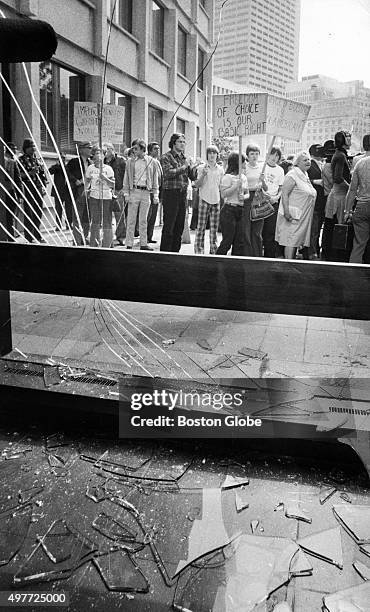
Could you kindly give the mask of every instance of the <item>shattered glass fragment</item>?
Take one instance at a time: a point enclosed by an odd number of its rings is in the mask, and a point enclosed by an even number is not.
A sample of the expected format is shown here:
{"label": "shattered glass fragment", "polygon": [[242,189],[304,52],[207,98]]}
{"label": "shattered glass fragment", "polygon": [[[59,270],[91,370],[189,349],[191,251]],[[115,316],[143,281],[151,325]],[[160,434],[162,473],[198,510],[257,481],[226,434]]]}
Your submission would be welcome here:
{"label": "shattered glass fragment", "polygon": [[256,530],[259,524],[259,520],[255,519],[257,520],[253,520],[250,522],[250,526],[251,528],[252,534],[255,533]]}
{"label": "shattered glass fragment", "polygon": [[370,545],[364,545],[360,546],[360,551],[364,554],[370,557]]}
{"label": "shattered glass fragment", "polygon": [[370,580],[358,586],[355,586],[342,590],[330,595],[326,595],[323,599],[326,612],[341,612],[344,610],[349,612],[353,612],[357,611],[362,612],[368,612],[369,609],[368,604],[370,600]]}
{"label": "shattered glass fragment", "polygon": [[82,565],[92,559],[97,550],[94,544],[85,536],[81,534],[76,530],[68,525],[64,519],[59,519],[54,521],[44,536],[40,537],[38,543],[24,563],[19,569],[13,578],[14,585],[23,585],[69,578],[75,570]]}
{"label": "shattered glass fragment", "polygon": [[353,567],[362,578],[367,581],[370,580],[370,568],[360,561],[356,559],[353,563]]}
{"label": "shattered glass fragment", "polygon": [[346,530],[356,542],[358,544],[370,544],[370,507],[362,505],[347,505],[343,504],[341,505],[335,505],[333,508],[334,515]]}
{"label": "shattered glass fragment", "polygon": [[312,523],[312,520],[301,507],[299,502],[293,501],[285,504],[285,515],[287,518],[291,518],[303,521],[303,522]]}
{"label": "shattered glass fragment", "polygon": [[229,489],[237,487],[244,487],[244,486],[249,484],[249,478],[235,477],[228,474],[225,479],[221,486],[222,489]]}
{"label": "shattered glass fragment", "polygon": [[37,486],[27,489],[18,491],[18,500],[20,504],[25,504],[38,495],[42,492],[43,492],[44,488],[43,486]]}
{"label": "shattered glass fragment", "polygon": [[129,554],[122,550],[118,550],[94,557],[93,561],[108,589],[112,591],[127,592],[148,593],[150,586],[147,580],[137,564],[133,560]]}
{"label": "shattered glass fragment", "polygon": [[209,343],[206,339],[201,339],[197,341],[197,345],[204,349],[204,350],[211,351],[212,351],[212,348]]}
{"label": "shattered glass fragment", "polygon": [[340,498],[347,502],[348,503],[352,503],[352,501],[350,497],[347,492],[343,492],[340,494]]}
{"label": "shattered glass fragment", "polygon": [[64,466],[63,462],[56,456],[52,454],[48,454],[47,457],[50,467],[55,468],[63,468]]}
{"label": "shattered glass fragment", "polygon": [[337,490],[335,487],[322,486],[320,489],[319,496],[319,500],[321,505],[322,505],[327,501],[334,495]]}
{"label": "shattered glass fragment", "polygon": [[104,486],[102,485],[94,484],[90,482],[89,482],[86,487],[86,496],[91,499],[96,503],[98,503],[102,501],[107,498],[107,494]]}
{"label": "shattered glass fragment", "polygon": [[133,533],[126,528],[123,524],[112,517],[103,512],[102,511],[95,519],[92,524],[93,527],[103,535],[114,541],[121,543],[135,542],[138,533]]}
{"label": "shattered glass fragment", "polygon": [[312,565],[309,561],[307,557],[302,550],[298,550],[294,556],[291,563],[290,568],[290,575],[293,577],[303,576],[307,576],[312,575],[313,569]]}
{"label": "shattered glass fragment", "polygon": [[32,505],[30,504],[17,509],[11,514],[4,516],[0,519],[0,566],[5,565],[13,558],[20,549],[27,535],[31,523],[32,509]]}
{"label": "shattered glass fragment", "polygon": [[190,567],[186,568],[179,578],[177,590],[173,604],[175,609],[182,610],[217,612],[248,612],[261,610],[269,595],[290,579],[290,568],[292,559],[299,549],[291,539],[260,536],[250,536],[242,534],[224,549],[225,554],[225,562],[220,566],[211,568],[207,563],[198,568]]}
{"label": "shattered glass fragment", "polygon": [[59,367],[57,366],[45,366],[44,369],[43,375],[45,387],[48,387],[59,384],[62,380],[62,378],[59,371]]}
{"label": "shattered glass fragment", "polygon": [[247,491],[243,487],[235,491],[235,502],[236,510],[238,513],[249,507],[249,497]]}
{"label": "shattered glass fragment", "polygon": [[188,550],[186,558],[179,562],[173,577],[182,571],[185,567],[204,555],[224,546],[234,539],[236,535],[230,537],[226,532],[222,515],[221,494],[221,489],[203,489],[202,514],[202,518],[194,520],[188,539]]}
{"label": "shattered glass fragment", "polygon": [[175,343],[175,339],[169,339],[165,340],[162,340],[162,345],[165,346],[169,346],[174,344]]}
{"label": "shattered glass fragment", "polygon": [[238,353],[244,355],[244,356],[262,360],[263,359],[267,357],[267,353],[263,351],[250,348],[246,347],[242,347],[242,348],[238,350]]}
{"label": "shattered glass fragment", "polygon": [[343,557],[340,527],[335,527],[330,529],[326,530],[301,538],[297,541],[298,545],[306,551],[309,554],[327,562],[331,563],[341,569],[343,569]]}

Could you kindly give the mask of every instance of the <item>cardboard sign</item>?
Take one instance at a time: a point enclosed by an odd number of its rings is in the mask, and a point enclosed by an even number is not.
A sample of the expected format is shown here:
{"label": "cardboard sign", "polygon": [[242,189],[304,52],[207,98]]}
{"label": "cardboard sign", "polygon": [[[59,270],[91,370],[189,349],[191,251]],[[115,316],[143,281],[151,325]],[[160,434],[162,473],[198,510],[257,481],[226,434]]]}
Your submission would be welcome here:
{"label": "cardboard sign", "polygon": [[266,133],[266,124],[267,94],[239,94],[213,95],[213,115],[214,137],[222,139],[225,138],[233,138],[239,136],[246,136],[254,134],[262,134]]}
{"label": "cardboard sign", "polygon": [[265,93],[251,93],[245,94],[237,94],[213,95],[213,117],[214,137],[219,139],[258,134],[269,134],[299,141],[311,107],[308,105]]}
{"label": "cardboard sign", "polygon": [[310,111],[311,106],[285,98],[280,97],[268,94],[267,109],[266,133],[288,139],[295,140],[300,140],[302,133]]}
{"label": "cardboard sign", "polygon": [[[96,103],[92,102],[74,102],[74,126],[73,137],[75,142],[90,141],[98,141],[99,137],[98,130],[98,107]],[[121,106],[108,104],[103,106],[102,129],[102,140],[116,144],[122,143],[125,114],[125,108]]]}

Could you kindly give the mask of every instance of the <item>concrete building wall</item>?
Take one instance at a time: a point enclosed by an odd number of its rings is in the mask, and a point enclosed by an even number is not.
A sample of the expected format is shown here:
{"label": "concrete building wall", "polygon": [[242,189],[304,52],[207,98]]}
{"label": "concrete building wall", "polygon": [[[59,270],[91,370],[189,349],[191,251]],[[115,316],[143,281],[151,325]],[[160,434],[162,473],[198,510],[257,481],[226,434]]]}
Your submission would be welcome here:
{"label": "concrete building wall", "polygon": [[[151,48],[152,20],[152,0],[134,0],[131,32],[118,23],[113,23],[112,27],[106,75],[107,99],[113,95],[124,98],[130,106],[131,114],[129,131],[131,138],[139,136],[147,139],[152,130],[148,123],[150,115],[148,107],[153,107],[162,113],[162,134],[166,129],[169,122],[197,75],[199,47],[209,58],[213,38],[214,14],[214,0],[206,0],[202,6],[199,0],[158,0],[157,5],[164,11],[163,57],[159,57]],[[100,97],[104,60],[109,28],[109,0],[7,0],[0,0],[0,9],[9,17],[39,18],[49,22],[58,34],[58,48],[51,62],[68,75],[80,75],[84,82],[86,100],[98,102]],[[197,137],[205,144],[210,143],[210,131],[207,121],[211,111],[212,61],[205,70],[203,91],[197,85],[186,98],[177,114],[186,124],[187,145],[188,153],[194,157],[198,148]],[[22,74],[21,65],[11,67],[11,86],[25,113],[37,142],[41,143],[40,123],[39,114],[31,102],[31,97]],[[187,34],[187,71],[185,77],[178,72],[177,32],[179,22]],[[11,116],[11,137],[20,147],[24,137],[30,136],[13,104]],[[40,100],[39,64],[30,65],[31,82],[36,98]],[[175,126],[173,121],[164,139],[163,149],[166,150],[169,137]],[[44,151],[51,161],[56,156],[49,146]]]}

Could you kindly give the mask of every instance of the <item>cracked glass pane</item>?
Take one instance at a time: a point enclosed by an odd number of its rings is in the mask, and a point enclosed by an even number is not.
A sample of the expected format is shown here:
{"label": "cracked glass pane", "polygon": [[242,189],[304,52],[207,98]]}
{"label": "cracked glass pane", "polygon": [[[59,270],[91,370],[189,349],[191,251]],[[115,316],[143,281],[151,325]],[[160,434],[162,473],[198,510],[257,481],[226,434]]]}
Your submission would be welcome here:
{"label": "cracked glass pane", "polygon": [[148,593],[150,587],[149,583],[137,564],[134,561],[128,553],[118,550],[94,557],[93,562],[97,568],[108,589],[112,591],[127,592]]}
{"label": "cracked glass pane", "polygon": [[28,505],[25,507],[21,507],[17,509],[10,515],[0,518],[0,566],[8,563],[16,554],[20,549],[27,536],[31,524],[32,510],[32,505]]}

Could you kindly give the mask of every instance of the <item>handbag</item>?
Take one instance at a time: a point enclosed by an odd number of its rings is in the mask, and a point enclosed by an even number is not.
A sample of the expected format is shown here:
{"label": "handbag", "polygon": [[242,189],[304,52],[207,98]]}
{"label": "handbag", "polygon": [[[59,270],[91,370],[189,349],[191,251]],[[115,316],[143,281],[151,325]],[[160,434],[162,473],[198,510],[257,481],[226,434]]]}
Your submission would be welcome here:
{"label": "handbag", "polygon": [[339,250],[351,251],[352,250],[354,234],[353,224],[350,220],[349,222],[340,224],[335,224],[334,226],[332,242],[332,248]]}
{"label": "handbag", "polygon": [[251,221],[256,221],[263,220],[271,216],[275,213],[275,209],[271,203],[269,198],[262,189],[257,189],[252,200],[251,204],[250,217]]}
{"label": "handbag", "polygon": [[114,213],[121,213],[121,208],[118,199],[118,198],[115,194],[112,196],[111,205],[111,212]]}

